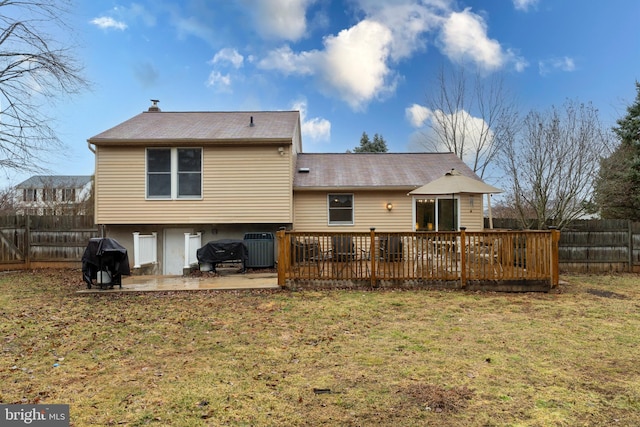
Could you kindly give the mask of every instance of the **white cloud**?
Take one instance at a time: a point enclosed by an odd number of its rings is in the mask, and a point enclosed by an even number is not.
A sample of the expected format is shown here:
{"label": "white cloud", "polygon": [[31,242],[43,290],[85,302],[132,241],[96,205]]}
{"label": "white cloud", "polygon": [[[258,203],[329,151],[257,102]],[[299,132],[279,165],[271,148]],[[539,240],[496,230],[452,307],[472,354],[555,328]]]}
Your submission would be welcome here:
{"label": "white cloud", "polygon": [[273,39],[295,41],[301,39],[305,34],[307,29],[306,14],[306,9],[316,0],[245,0],[244,3],[248,6],[248,10],[253,17],[254,23],[257,29],[262,36]]}
{"label": "white cloud", "polygon": [[[462,158],[465,163],[470,164],[474,163],[474,157],[483,138],[483,132],[487,132],[488,126],[486,122],[481,118],[473,116],[464,110],[458,111],[452,114],[448,114],[440,110],[433,111],[426,107],[416,104],[405,109],[405,115],[412,125],[420,130],[421,138],[412,136],[410,144],[413,147],[420,145],[429,151],[434,150],[442,152],[448,152],[450,150],[440,136],[446,133],[441,124],[442,123],[456,123],[456,132],[460,141],[464,140],[464,145],[465,149]],[[493,133],[489,130],[489,134],[484,136],[486,145],[486,139],[493,139]]]}
{"label": "white cloud", "polygon": [[294,103],[292,109],[300,111],[300,115],[303,140],[322,141],[329,141],[331,132],[331,124],[328,120],[318,117],[307,120],[307,104],[306,100],[299,100]]}
{"label": "white cloud", "polygon": [[324,62],[322,61],[321,78],[330,92],[335,92],[355,110],[359,109],[376,97],[395,89],[395,84],[389,81],[391,71],[387,65],[392,37],[390,29],[375,21],[364,20],[349,29],[341,31],[336,37],[326,37],[325,42]]}
{"label": "white cloud", "polygon": [[373,99],[393,91],[396,83],[390,79],[392,73],[387,64],[391,39],[391,31],[381,24],[373,21],[365,20],[348,29],[341,31],[338,35],[325,37],[323,50],[313,50],[296,54],[287,46],[272,51],[257,65],[261,68],[278,70],[286,74],[315,75],[321,83],[325,92],[340,97],[355,110],[361,109]]}
{"label": "white cloud", "polygon": [[431,110],[427,107],[416,104],[413,104],[405,109],[405,115],[407,119],[414,128],[422,128],[429,119],[431,115]]}
{"label": "white cloud", "polygon": [[217,92],[227,92],[227,93],[231,92],[231,83],[232,85],[231,76],[228,74],[225,75],[215,70],[210,73],[205,86],[214,88]]}
{"label": "white cloud", "polygon": [[113,7],[108,13],[110,16],[103,16],[92,19],[90,23],[104,29],[114,29],[123,31],[128,28],[127,22],[133,22],[139,19],[148,27],[152,27],[156,25],[156,18],[153,14],[146,10],[144,6],[133,2],[130,7],[118,6]]}
{"label": "white cloud", "polygon": [[574,59],[566,56],[562,58],[551,58],[553,59],[539,61],[539,73],[542,75],[546,75],[554,71],[558,71],[569,72],[575,71],[576,67]]}
{"label": "white cloud", "polygon": [[[488,27],[483,18],[467,9],[461,12],[451,12],[456,3],[452,0],[350,0],[354,14],[365,16],[358,23],[335,34],[325,36],[322,48],[297,52],[291,45],[284,45],[268,52],[255,62],[259,69],[279,71],[285,75],[312,76],[321,84],[321,90],[326,94],[344,100],[353,110],[362,110],[373,100],[383,98],[393,93],[401,76],[395,70],[395,64],[427,48],[429,34],[438,33],[439,49],[453,61],[460,62],[470,61],[476,63],[483,71],[491,72],[511,64],[517,72],[523,71],[528,65],[527,61],[510,49],[505,51],[498,41],[488,37]],[[311,4],[313,0],[290,0],[299,8],[303,9]],[[282,2],[267,0],[261,7],[271,7]],[[304,13],[297,8],[298,22]],[[257,4],[257,0],[245,0],[245,3]],[[273,19],[265,19],[270,25],[274,25]]]}
{"label": "white cloud", "polygon": [[289,46],[284,46],[277,49],[270,51],[263,59],[258,62],[258,67],[268,70],[277,70],[287,75],[296,74],[305,75],[309,75],[313,74],[316,63],[321,55],[320,51],[312,51],[297,53],[293,52]]}
{"label": "white cloud", "polygon": [[[427,42],[424,35],[441,27],[444,14],[449,12],[451,0],[352,0],[356,10],[366,17],[352,27],[342,30],[338,34],[326,36],[323,41],[324,47],[320,49],[296,52],[288,45],[272,50],[257,63],[259,68],[270,70],[277,70],[287,75],[308,75],[317,78],[326,94],[339,97],[346,102],[355,110],[361,110],[372,100],[382,98],[394,92],[399,77],[392,68],[394,63],[411,56],[417,51],[426,49]],[[300,0],[296,5],[308,7],[313,2]],[[267,1],[267,5],[272,6],[273,1]]]}
{"label": "white cloud", "polygon": [[223,48],[216,53],[211,61],[212,64],[223,63],[230,63],[233,67],[237,69],[242,67],[244,58],[235,49],[229,48]]}
{"label": "white cloud", "polygon": [[487,25],[482,17],[472,12],[468,8],[461,12],[453,12],[446,21],[443,26],[441,35],[442,49],[447,56],[452,60],[458,62],[463,62],[470,60],[486,71],[493,71],[499,69],[505,64],[506,58],[500,44],[495,40],[489,38],[487,34]]}
{"label": "white cloud", "polygon": [[514,69],[518,72],[523,72],[529,65],[528,61],[526,61],[526,59],[522,57],[517,55],[513,50],[509,50],[508,49],[507,54],[511,61],[514,65]]}
{"label": "white cloud", "polygon": [[425,49],[427,42],[423,35],[441,26],[443,12],[449,11],[448,2],[436,1],[426,1],[418,2],[410,0],[402,0],[393,2],[381,1],[361,0],[360,5],[369,19],[381,23],[391,31],[392,39],[390,46],[390,55],[393,60],[397,61],[410,56],[417,51]]}
{"label": "white cloud", "polygon": [[538,2],[538,0],[513,0],[514,7],[518,10],[527,11],[530,7],[534,7]]}
{"label": "white cloud", "polygon": [[127,24],[121,21],[117,21],[110,17],[97,17],[89,22],[97,26],[102,29],[111,29],[124,30],[127,28]]}

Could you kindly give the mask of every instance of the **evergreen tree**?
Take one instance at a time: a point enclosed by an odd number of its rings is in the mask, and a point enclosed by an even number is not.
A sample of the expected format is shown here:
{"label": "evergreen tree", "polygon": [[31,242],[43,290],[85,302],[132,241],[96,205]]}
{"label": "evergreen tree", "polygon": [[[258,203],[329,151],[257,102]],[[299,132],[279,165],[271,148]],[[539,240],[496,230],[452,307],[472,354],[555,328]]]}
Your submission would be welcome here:
{"label": "evergreen tree", "polygon": [[[382,136],[377,133],[374,136],[373,141],[370,140],[368,134],[364,131],[360,140],[360,146],[355,148],[354,148],[353,152],[358,153],[383,153],[388,151],[387,147],[386,142]],[[352,152],[349,149],[348,152]]]}
{"label": "evergreen tree", "polygon": [[599,173],[595,187],[595,201],[603,218],[640,220],[640,83],[636,81],[636,98],[634,103],[627,108],[627,114],[616,122],[617,126],[612,129],[620,142],[617,148],[609,157],[602,160]]}

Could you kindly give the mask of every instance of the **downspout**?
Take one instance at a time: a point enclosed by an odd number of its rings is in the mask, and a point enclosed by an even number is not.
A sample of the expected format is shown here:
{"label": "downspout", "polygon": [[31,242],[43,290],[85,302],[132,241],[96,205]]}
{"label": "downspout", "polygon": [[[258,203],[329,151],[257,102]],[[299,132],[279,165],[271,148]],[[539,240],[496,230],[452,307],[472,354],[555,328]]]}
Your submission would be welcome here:
{"label": "downspout", "polygon": [[[91,191],[93,192],[94,202],[94,224],[95,222],[95,217],[97,213],[97,204],[98,202],[96,194],[95,175],[96,170],[95,166],[96,162],[95,161],[96,151],[94,147],[92,147],[93,144],[87,139],[87,144],[88,148],[94,155],[94,167],[93,182]],[[102,238],[106,237],[106,231],[103,224],[100,227],[100,233]]]}

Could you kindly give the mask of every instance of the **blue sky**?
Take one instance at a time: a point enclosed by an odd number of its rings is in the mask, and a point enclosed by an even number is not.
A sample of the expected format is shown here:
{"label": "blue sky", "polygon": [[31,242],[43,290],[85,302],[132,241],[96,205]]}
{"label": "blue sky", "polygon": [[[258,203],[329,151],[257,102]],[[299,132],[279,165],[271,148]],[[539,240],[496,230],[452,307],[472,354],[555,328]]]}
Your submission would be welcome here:
{"label": "blue sky", "polygon": [[[434,83],[433,77],[442,65],[466,63],[488,75],[500,73],[524,115],[531,109],[544,110],[569,98],[595,104],[605,124],[612,126],[635,96],[635,81],[640,78],[640,41],[637,24],[640,17],[640,2],[634,0],[587,1],[583,0],[242,0],[170,0],[101,1],[77,0],[69,22],[79,46],[76,51],[93,89],[69,100],[63,100],[49,114],[56,119],[56,129],[68,148],[49,165],[52,174],[93,174],[94,158],[85,140],[149,108],[150,99],[159,99],[162,111],[302,110],[303,146],[305,152],[343,152],[358,145],[362,132],[382,134],[392,152],[417,151],[422,122],[412,112],[419,111]],[[14,184],[27,177],[10,173],[5,182]]]}

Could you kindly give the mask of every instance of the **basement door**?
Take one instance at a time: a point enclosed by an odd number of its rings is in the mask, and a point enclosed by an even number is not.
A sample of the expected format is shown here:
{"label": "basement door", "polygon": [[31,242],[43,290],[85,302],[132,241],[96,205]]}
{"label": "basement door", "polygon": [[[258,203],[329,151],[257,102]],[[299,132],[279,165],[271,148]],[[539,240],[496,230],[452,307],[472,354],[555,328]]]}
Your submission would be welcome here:
{"label": "basement door", "polygon": [[191,233],[193,229],[185,228],[170,228],[164,230],[163,270],[164,275],[183,275],[183,267],[185,262],[184,257],[185,233]]}

